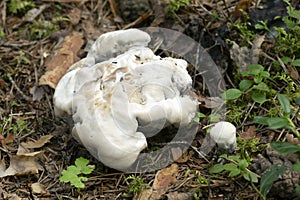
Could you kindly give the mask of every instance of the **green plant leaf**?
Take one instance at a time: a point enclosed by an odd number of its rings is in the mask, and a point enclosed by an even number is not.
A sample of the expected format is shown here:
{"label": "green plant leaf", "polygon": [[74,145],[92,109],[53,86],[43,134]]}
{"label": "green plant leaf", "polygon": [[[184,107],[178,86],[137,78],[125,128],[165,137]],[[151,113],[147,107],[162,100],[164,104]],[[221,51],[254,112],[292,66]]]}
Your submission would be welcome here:
{"label": "green plant leaf", "polygon": [[230,171],[238,169],[236,164],[232,163],[228,163],[228,164],[223,165],[223,169],[227,171]]}
{"label": "green plant leaf", "polygon": [[257,183],[258,181],[258,176],[254,173],[250,171],[243,171],[242,173],[244,178],[248,181],[250,181],[254,183]]}
{"label": "green plant leaf", "polygon": [[81,158],[77,158],[75,162],[75,164],[80,171],[81,173],[85,174],[89,174],[94,170],[95,166],[91,165],[88,165],[89,162],[90,161],[84,158],[80,157]]}
{"label": "green plant leaf", "polygon": [[300,162],[298,162],[292,166],[292,169],[295,171],[300,171]]}
{"label": "green plant leaf", "polygon": [[222,95],[222,97],[226,100],[233,100],[238,98],[242,95],[242,91],[241,91],[238,89],[233,88],[226,90]]}
{"label": "green plant leaf", "polygon": [[300,151],[300,146],[291,143],[278,141],[279,142],[271,142],[271,144],[270,144],[273,149],[282,154],[284,154],[298,152]]}
{"label": "green plant leaf", "polygon": [[300,67],[300,59],[295,59],[297,60],[294,60],[291,64],[296,67]]}
{"label": "green plant leaf", "polygon": [[232,155],[228,156],[228,159],[230,159],[237,162],[240,160],[240,156],[238,155]]}
{"label": "green plant leaf", "polygon": [[236,168],[236,169],[231,170],[229,174],[229,177],[233,177],[239,175],[241,173],[240,169]]}
{"label": "green plant leaf", "polygon": [[249,71],[248,75],[252,75],[255,76],[260,74],[260,72],[264,71],[264,67],[262,65],[256,64],[251,64],[247,66],[247,68]]}
{"label": "green plant leaf", "polygon": [[253,84],[253,81],[249,80],[242,80],[239,85],[240,90],[244,92],[250,88]]}
{"label": "green plant leaf", "polygon": [[67,171],[73,174],[77,175],[81,173],[79,168],[75,167],[77,166],[71,165],[73,166],[68,166]]}
{"label": "green plant leaf", "polygon": [[264,103],[267,99],[266,98],[266,93],[259,91],[251,91],[251,97],[253,100],[254,101],[260,104]]}
{"label": "green plant leaf", "polygon": [[63,170],[62,172],[62,176],[60,177],[60,181],[63,182],[71,182],[69,181],[77,178],[78,178],[77,174],[72,173],[72,171]]}
{"label": "green plant leaf", "polygon": [[290,114],[291,110],[290,109],[290,102],[288,98],[284,95],[282,94],[278,94],[277,96],[281,106],[285,114]]}
{"label": "green plant leaf", "polygon": [[281,59],[284,64],[287,64],[293,60],[289,57],[282,57]]}
{"label": "green plant leaf", "polygon": [[269,117],[259,116],[255,116],[254,119],[254,123],[256,123],[264,125],[268,125],[268,121],[270,118]]}
{"label": "green plant leaf", "polygon": [[287,167],[282,165],[273,165],[264,171],[264,172],[261,178],[260,186],[260,190],[263,195],[266,196],[271,188],[273,184],[273,182],[277,180],[286,170]]}
{"label": "green plant leaf", "polygon": [[238,164],[241,169],[244,169],[248,167],[249,166],[248,162],[244,159],[243,159],[239,161],[238,160]]}
{"label": "green plant leaf", "polygon": [[221,115],[219,114],[210,114],[209,117],[209,122],[213,123],[218,122],[220,121]]}
{"label": "green plant leaf", "polygon": [[75,162],[75,165],[68,166],[67,170],[63,170],[62,172],[62,176],[60,177],[60,181],[63,182],[70,182],[72,186],[74,186],[77,188],[83,188],[85,187],[82,181],[87,181],[88,179],[87,177],[79,176],[77,175],[82,174],[89,174],[93,171],[95,167],[91,165],[88,165],[89,161],[87,159],[80,157],[81,158],[77,158]]}
{"label": "green plant leaf", "polygon": [[278,129],[286,128],[290,128],[290,122],[287,118],[283,117],[272,117],[267,120],[268,126],[268,128],[275,130]]}
{"label": "green plant leaf", "polygon": [[269,78],[270,77],[270,73],[266,71],[262,71],[261,73],[260,71],[260,76],[265,78]]}
{"label": "green plant leaf", "polygon": [[223,171],[224,169],[222,164],[216,164],[209,169],[209,173],[219,173]]}
{"label": "green plant leaf", "polygon": [[299,199],[300,197],[300,185],[299,185],[297,186],[296,187],[296,193],[297,195]]}
{"label": "green plant leaf", "polygon": [[270,88],[266,85],[268,84],[263,83],[259,83],[258,85],[254,85],[253,88],[254,89],[256,89],[262,91],[267,91],[268,93],[269,89]]}

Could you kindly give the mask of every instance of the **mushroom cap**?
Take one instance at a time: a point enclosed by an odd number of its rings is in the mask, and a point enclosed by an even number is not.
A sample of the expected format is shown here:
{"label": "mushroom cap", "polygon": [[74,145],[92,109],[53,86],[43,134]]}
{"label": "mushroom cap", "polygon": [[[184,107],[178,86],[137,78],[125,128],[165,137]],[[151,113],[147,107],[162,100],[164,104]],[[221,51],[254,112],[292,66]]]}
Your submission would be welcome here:
{"label": "mushroom cap", "polygon": [[217,123],[211,128],[210,133],[211,138],[216,142],[221,149],[232,150],[234,150],[236,147],[236,127],[232,124],[228,122],[222,121],[221,121]]}

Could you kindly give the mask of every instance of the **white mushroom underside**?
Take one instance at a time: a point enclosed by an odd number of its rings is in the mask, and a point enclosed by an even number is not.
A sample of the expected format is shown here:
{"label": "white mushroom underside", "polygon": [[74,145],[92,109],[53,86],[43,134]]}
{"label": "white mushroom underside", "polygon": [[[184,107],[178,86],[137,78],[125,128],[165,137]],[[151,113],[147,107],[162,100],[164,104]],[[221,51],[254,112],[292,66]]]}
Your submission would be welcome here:
{"label": "white mushroom underside", "polygon": [[[197,102],[191,95],[191,79],[186,70],[187,62],[181,59],[163,58],[157,56],[146,46],[149,41],[149,34],[135,29],[130,30],[120,31],[104,34],[97,40],[88,54],[87,58],[83,59],[71,67],[73,70],[69,72],[62,78],[57,86],[54,96],[54,102],[55,112],[58,117],[71,117],[74,122],[73,134],[88,150],[95,157],[106,165],[116,169],[123,169],[129,167],[136,159],[139,154],[147,145],[146,137],[148,129],[143,129],[143,133],[138,131],[139,127],[157,121],[166,121],[165,125],[170,124],[189,124],[197,111]],[[129,39],[131,35],[137,35],[137,37]]]}

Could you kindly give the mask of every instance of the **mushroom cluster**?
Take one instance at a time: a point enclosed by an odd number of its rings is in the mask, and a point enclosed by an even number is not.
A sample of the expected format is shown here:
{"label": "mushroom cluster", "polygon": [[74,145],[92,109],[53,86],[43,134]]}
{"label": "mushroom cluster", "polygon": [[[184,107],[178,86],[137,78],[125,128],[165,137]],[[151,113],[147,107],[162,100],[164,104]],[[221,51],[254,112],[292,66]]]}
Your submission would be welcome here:
{"label": "mushroom cluster", "polygon": [[142,150],[147,147],[146,137],[150,137],[169,124],[181,125],[187,125],[193,120],[198,108],[198,103],[192,91],[192,81],[186,69],[188,63],[184,60],[168,57],[162,58],[156,55],[147,46],[150,41],[150,37],[147,33],[137,29],[129,29],[105,33],[96,40],[89,51],[87,57],[74,64],[58,83],[54,96],[54,107],[56,116],[69,119],[72,123],[72,134],[91,154],[105,165],[119,170],[127,168],[133,164]]}

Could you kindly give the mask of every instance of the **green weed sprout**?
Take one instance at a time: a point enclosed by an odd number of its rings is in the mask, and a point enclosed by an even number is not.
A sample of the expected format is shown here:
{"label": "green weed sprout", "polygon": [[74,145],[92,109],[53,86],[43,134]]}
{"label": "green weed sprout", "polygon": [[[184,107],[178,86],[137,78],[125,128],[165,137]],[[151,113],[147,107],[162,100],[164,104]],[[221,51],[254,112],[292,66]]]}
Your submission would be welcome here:
{"label": "green weed sprout", "polygon": [[67,170],[63,170],[62,172],[62,176],[60,178],[60,182],[68,183],[69,181],[71,184],[71,185],[79,189],[81,189],[85,188],[83,181],[88,181],[88,178],[84,176],[78,176],[81,174],[87,175],[91,173],[94,170],[95,166],[93,165],[88,165],[89,161],[89,160],[86,159],[81,157],[79,158],[77,158],[75,162],[75,165],[68,166]]}
{"label": "green weed sprout", "polygon": [[124,181],[125,182],[127,182],[129,180],[131,181],[128,186],[127,189],[128,192],[133,194],[135,195],[141,191],[145,189],[149,189],[151,187],[148,184],[144,183],[144,182],[143,178],[139,177],[140,176],[131,175],[127,177],[126,177]]}

